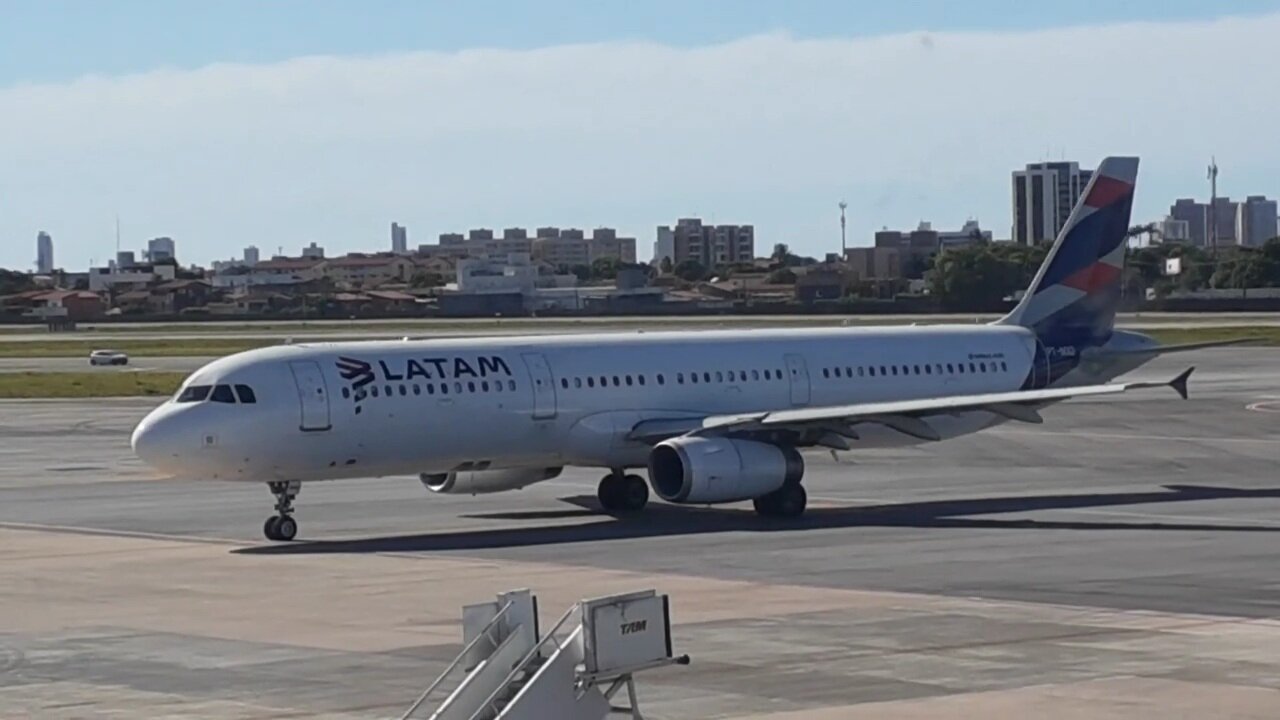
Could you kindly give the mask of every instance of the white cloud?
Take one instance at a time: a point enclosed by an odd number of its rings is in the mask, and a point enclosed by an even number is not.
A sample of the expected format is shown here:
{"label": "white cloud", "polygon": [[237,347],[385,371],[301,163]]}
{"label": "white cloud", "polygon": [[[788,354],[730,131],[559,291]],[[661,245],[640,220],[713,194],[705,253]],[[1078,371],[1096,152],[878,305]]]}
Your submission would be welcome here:
{"label": "white cloud", "polygon": [[315,57],[262,66],[230,65],[0,89],[0,266],[28,266],[37,229],[53,231],[61,262],[73,267],[112,252],[112,216],[119,211],[129,247],[152,235],[173,235],[184,258],[200,261],[233,254],[246,244],[292,251],[312,238],[335,250],[382,248],[392,219],[409,225],[413,244],[477,225],[613,225],[638,236],[645,255],[655,226],[695,212],[719,221],[755,222],[762,249],[779,240],[813,255],[838,244],[835,202],[848,198],[851,244],[865,244],[879,225],[911,225],[922,218],[953,226],[973,213],[999,235],[1007,235],[1010,169],[1061,152],[1090,165],[1107,152],[1143,155],[1138,212],[1154,218],[1176,194],[1203,193],[1203,164],[1216,152],[1226,193],[1277,193],[1280,148],[1272,134],[1280,103],[1270,85],[1280,15],[1209,22],[1123,25],[1012,33],[921,33],[851,40],[802,40],[775,34],[690,50],[640,42],[579,45],[528,51],[481,50],[360,57]]}

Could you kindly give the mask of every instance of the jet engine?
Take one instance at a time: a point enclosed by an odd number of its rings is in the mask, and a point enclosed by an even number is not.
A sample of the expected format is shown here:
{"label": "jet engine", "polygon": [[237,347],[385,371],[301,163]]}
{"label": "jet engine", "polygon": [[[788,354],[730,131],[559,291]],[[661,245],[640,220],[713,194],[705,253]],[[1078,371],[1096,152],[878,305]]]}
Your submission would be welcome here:
{"label": "jet engine", "polygon": [[423,473],[418,476],[425,487],[433,492],[448,494],[476,494],[493,493],[517,489],[558,476],[562,472],[562,467],[512,468],[456,471],[447,473]]}
{"label": "jet engine", "polygon": [[713,503],[732,502],[757,498],[778,490],[787,482],[798,482],[803,475],[804,467],[802,457],[794,448],[753,441],[716,437],[694,437],[676,437],[657,444],[649,455],[650,480],[655,492],[664,500],[675,503]]}

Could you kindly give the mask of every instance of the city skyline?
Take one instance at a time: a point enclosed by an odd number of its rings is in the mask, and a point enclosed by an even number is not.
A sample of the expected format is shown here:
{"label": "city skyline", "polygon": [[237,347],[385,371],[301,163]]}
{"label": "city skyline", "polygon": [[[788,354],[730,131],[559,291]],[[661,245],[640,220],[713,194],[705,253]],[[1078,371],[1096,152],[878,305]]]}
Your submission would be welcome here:
{"label": "city skyline", "polygon": [[[57,237],[59,264],[72,269],[114,256],[116,213],[122,218],[124,247],[140,247],[149,237],[173,236],[182,262],[207,263],[253,243],[269,253],[314,241],[336,253],[388,249],[387,228],[395,220],[423,239],[457,227],[523,225],[572,221],[579,227],[608,226],[636,239],[646,258],[657,228],[678,216],[754,225],[760,252],[779,241],[813,257],[840,249],[838,200],[846,199],[850,247],[870,245],[876,229],[928,222],[954,228],[973,217],[1005,238],[1010,214],[1009,172],[1028,163],[1066,158],[1089,168],[1108,152],[1142,155],[1143,179],[1134,218],[1158,221],[1177,197],[1208,198],[1203,166],[1217,155],[1220,196],[1278,195],[1280,151],[1267,141],[1278,101],[1253,87],[1280,32],[1280,13],[1248,17],[1046,28],[920,32],[816,39],[778,32],[701,45],[615,39],[528,49],[401,52],[157,70],[138,74],[11,82],[0,87],[0,151],[14,160],[0,171],[7,193],[0,217],[0,266],[29,269],[37,230]],[[1057,81],[1067,57],[1077,68],[1065,109]],[[1193,104],[1180,93],[1189,84],[1205,89]],[[689,112],[695,108],[742,108],[737,114]],[[1118,58],[1109,47],[1141,47]]]}

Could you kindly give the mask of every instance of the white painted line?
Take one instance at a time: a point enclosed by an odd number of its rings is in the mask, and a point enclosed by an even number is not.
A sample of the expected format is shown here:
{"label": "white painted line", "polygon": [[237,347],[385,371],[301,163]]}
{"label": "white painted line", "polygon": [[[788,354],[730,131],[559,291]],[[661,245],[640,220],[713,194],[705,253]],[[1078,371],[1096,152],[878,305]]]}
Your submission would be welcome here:
{"label": "white painted line", "polygon": [[1151,435],[1100,432],[1042,431],[1026,431],[1003,429],[988,430],[992,435],[1014,435],[1040,437],[1047,439],[1054,439],[1062,436],[1105,439],[1128,440],[1169,441],[1178,442],[1209,442],[1258,444],[1271,445],[1280,445],[1280,438],[1255,438]]}
{"label": "white painted line", "polygon": [[103,536],[109,536],[190,543],[196,543],[249,546],[254,544],[241,539],[236,539],[205,536],[158,533],[52,524],[14,522],[0,521],[0,529],[6,529],[22,531],[32,531]]}

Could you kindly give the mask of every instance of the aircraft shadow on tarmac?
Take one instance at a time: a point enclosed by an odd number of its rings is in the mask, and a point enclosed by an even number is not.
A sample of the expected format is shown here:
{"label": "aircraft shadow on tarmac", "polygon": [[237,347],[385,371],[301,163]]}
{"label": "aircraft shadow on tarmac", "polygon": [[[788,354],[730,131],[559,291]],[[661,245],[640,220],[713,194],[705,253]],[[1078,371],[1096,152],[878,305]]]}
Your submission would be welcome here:
{"label": "aircraft shadow on tarmac", "polygon": [[637,515],[615,517],[603,514],[593,496],[576,496],[561,499],[580,508],[573,510],[537,510],[475,514],[462,517],[518,521],[577,520],[596,518],[595,522],[482,529],[330,541],[307,541],[236,549],[232,552],[260,555],[346,553],[411,552],[486,549],[583,542],[733,532],[776,532],[868,527],[886,527],[1112,531],[1251,532],[1280,533],[1280,526],[1257,526],[1183,522],[1130,522],[978,518],[972,516],[1223,499],[1280,498],[1280,488],[1251,489],[1167,484],[1162,491],[993,497],[858,506],[812,507],[802,517],[794,519],[761,518],[749,509],[654,504]]}

